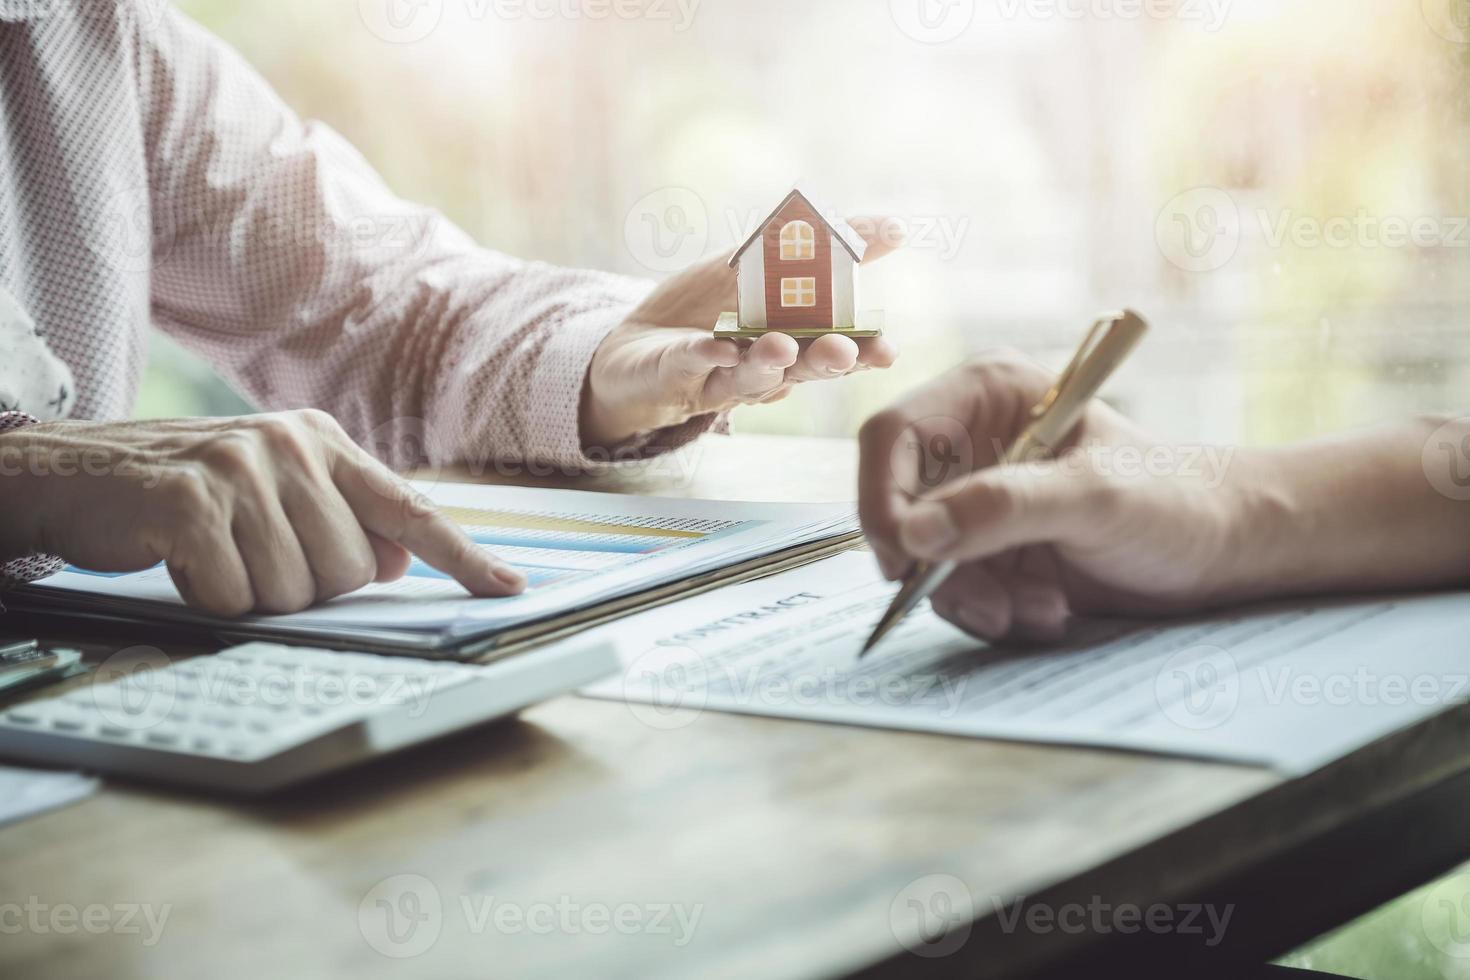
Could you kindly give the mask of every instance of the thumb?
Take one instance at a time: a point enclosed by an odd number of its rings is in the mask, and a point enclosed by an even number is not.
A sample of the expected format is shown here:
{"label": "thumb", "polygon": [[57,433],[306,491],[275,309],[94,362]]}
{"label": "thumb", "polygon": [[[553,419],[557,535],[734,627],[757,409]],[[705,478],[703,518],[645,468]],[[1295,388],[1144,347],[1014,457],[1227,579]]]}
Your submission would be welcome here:
{"label": "thumb", "polygon": [[679,378],[693,380],[705,378],[718,368],[727,368],[737,366],[741,361],[740,349],[732,340],[716,338],[704,331],[689,331],[679,338],[672,338],[665,352],[665,363]]}
{"label": "thumb", "polygon": [[928,561],[967,561],[981,559],[1027,545],[1051,542],[1080,543],[1098,527],[1096,507],[1110,487],[1104,478],[1092,472],[1066,472],[1055,460],[995,467],[979,470],[936,495],[916,502],[899,518],[899,539],[906,553]]}

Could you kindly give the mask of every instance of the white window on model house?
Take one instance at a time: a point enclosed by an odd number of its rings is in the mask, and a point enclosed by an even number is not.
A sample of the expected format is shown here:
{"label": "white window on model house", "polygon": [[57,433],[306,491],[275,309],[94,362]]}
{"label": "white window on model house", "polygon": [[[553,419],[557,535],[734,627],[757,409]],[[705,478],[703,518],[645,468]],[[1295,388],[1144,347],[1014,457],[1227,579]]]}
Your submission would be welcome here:
{"label": "white window on model house", "polygon": [[816,303],[816,279],[812,277],[782,278],[781,283],[781,301],[783,307],[814,307]]}
{"label": "white window on model house", "polygon": [[813,226],[804,221],[796,220],[785,224],[780,233],[780,258],[784,261],[811,260],[815,258],[815,238]]}

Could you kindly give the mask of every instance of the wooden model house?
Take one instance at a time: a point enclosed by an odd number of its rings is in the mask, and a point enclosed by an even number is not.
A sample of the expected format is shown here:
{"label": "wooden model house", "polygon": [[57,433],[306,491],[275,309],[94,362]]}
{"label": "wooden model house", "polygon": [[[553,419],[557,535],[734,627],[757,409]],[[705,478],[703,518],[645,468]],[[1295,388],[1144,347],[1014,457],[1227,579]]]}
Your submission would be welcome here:
{"label": "wooden model house", "polygon": [[719,335],[753,337],[771,330],[804,338],[837,331],[852,336],[878,336],[879,329],[858,329],[857,290],[858,268],[866,249],[866,242],[845,220],[831,218],[799,190],[793,190],[737,250],[729,261],[738,278],[738,311],[723,315],[715,329]]}

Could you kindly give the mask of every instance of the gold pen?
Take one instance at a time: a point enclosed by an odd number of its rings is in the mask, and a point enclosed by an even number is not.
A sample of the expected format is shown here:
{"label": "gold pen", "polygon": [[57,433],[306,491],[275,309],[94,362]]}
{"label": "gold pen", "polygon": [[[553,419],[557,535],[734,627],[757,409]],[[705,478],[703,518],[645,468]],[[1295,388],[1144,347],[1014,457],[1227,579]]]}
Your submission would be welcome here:
{"label": "gold pen", "polygon": [[[1002,464],[1022,462],[1048,455],[1068,437],[1091,399],[1137,344],[1148,328],[1144,318],[1130,310],[1100,316],[1092,326],[1070,363],[1030,413],[1029,422],[1001,459]],[[956,568],[955,562],[924,563],[918,561],[905,577],[902,586],[859,654],[860,659],[868,653],[923,600],[931,595]]]}

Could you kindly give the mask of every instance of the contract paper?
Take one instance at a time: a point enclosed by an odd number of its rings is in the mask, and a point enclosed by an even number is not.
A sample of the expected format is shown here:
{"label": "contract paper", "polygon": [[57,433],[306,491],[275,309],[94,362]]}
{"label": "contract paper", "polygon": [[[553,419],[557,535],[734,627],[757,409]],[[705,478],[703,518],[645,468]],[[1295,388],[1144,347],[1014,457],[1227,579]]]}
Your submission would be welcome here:
{"label": "contract paper", "polygon": [[849,504],[789,504],[667,499],[561,490],[425,483],[416,485],[477,543],[524,571],[530,585],[522,596],[474,599],[453,579],[415,559],[405,579],[372,585],[297,614],[219,621],[187,609],[164,566],[123,574],[98,573],[70,567],[7,598],[18,608],[125,613],[136,619],[204,624],[283,639],[351,639],[374,645],[430,649],[537,622],[799,546],[856,533],[855,509]]}
{"label": "contract paper", "polygon": [[896,590],[879,577],[870,554],[850,552],[784,573],[689,599],[603,628],[598,634],[618,644],[624,671],[583,691],[590,696],[628,701],[638,716],[653,725],[679,726],[708,710],[967,736],[1110,747],[1262,765],[1297,775],[1470,697],[1470,593],[1299,602],[1227,611],[1183,621],[1083,621],[1064,645],[1043,649],[984,644],[951,627],[924,604],[864,660],[856,654]]}

